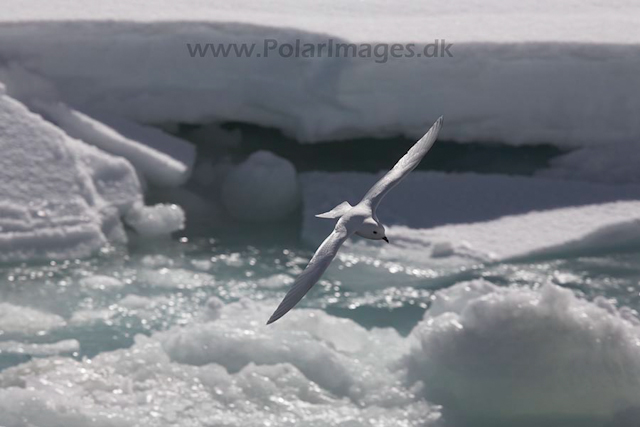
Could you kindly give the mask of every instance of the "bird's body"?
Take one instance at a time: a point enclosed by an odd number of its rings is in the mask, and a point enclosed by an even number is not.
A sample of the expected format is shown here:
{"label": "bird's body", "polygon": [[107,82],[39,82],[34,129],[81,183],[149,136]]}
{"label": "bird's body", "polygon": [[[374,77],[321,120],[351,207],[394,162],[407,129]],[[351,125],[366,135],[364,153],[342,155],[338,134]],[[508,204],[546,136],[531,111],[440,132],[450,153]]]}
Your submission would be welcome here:
{"label": "bird's body", "polygon": [[354,234],[373,240],[383,240],[389,243],[385,233],[385,229],[376,216],[376,210],[383,197],[417,166],[436,140],[444,118],[440,117],[430,129],[396,164],[389,172],[372,187],[357,205],[352,206],[347,202],[343,202],[330,211],[316,216],[320,218],[338,219],[333,231],[321,244],[305,269],[296,279],[290,290],[266,324],[273,323],[284,315],[297,304],[319,279],[334,259],[340,247],[348,237]]}

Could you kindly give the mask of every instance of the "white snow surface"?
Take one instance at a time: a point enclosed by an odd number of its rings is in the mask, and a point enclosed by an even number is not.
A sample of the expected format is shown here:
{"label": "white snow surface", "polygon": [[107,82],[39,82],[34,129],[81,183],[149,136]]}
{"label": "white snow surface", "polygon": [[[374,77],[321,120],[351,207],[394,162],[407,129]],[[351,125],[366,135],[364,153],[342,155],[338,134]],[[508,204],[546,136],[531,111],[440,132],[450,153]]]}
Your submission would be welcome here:
{"label": "white snow surface", "polygon": [[[636,313],[626,307],[619,309],[602,297],[591,303],[579,298],[569,290],[548,283],[538,289],[497,286],[482,280],[458,284],[437,293],[435,301],[411,335],[415,340],[406,359],[409,380],[423,382],[425,395],[433,401],[444,405],[446,415],[468,421],[462,425],[474,425],[488,422],[498,425],[604,425],[631,427],[634,423],[611,420],[627,411],[640,407],[640,326]],[[526,420],[535,424],[522,424]]]}
{"label": "white snow surface", "polygon": [[[24,105],[5,94],[0,87],[0,142],[2,154],[0,163],[0,262],[40,259],[56,259],[86,257],[109,243],[121,243],[127,240],[120,218],[130,211],[142,209],[142,193],[135,170],[127,160],[113,156],[68,136],[58,128],[27,109]],[[163,233],[169,233],[181,227],[181,221],[162,221],[152,226],[155,235],[164,226]],[[136,219],[135,228],[146,231],[141,219]]]}
{"label": "white snow surface", "polygon": [[[546,256],[605,249],[640,242],[640,189],[637,185],[617,186],[537,178],[427,172],[414,172],[385,197],[378,210],[378,217],[385,226],[392,245],[380,244],[355,237],[346,242],[338,257],[362,257],[397,263],[409,267],[428,269],[435,268],[466,267],[482,263],[534,256]],[[381,174],[345,173],[334,174],[313,172],[302,174],[304,214],[303,219],[303,237],[312,245],[318,245],[332,229],[334,221],[315,218],[315,214],[326,211],[344,201],[356,204]]]}
{"label": "white snow surface", "polygon": [[[62,129],[69,135],[101,149],[106,152],[126,158],[152,184],[159,186],[178,186],[184,183],[188,178],[195,159],[195,147],[187,142],[171,136],[157,129],[140,125],[121,118],[102,115],[97,115],[97,119],[75,110],[61,103],[55,104],[40,104],[38,110]],[[161,149],[166,150],[169,154],[165,154]]]}
{"label": "white snow surface", "polygon": [[70,339],[53,343],[35,344],[25,343],[14,341],[4,341],[0,342],[0,354],[19,355],[25,355],[37,357],[48,357],[58,355],[71,354],[79,350],[80,346],[78,340]]}
{"label": "white snow surface", "polygon": [[257,223],[271,222],[284,219],[294,211],[300,204],[300,188],[295,167],[287,160],[267,151],[258,151],[249,156],[244,162],[234,168],[225,176],[221,190],[221,199],[228,212],[238,220]]}
{"label": "white snow surface", "polygon": [[562,40],[605,42],[637,42],[640,36],[634,31],[639,19],[637,13],[640,9],[636,2],[628,0],[609,2],[602,0],[567,0],[560,2],[549,0],[535,1],[529,0],[512,3],[496,0],[482,1],[464,0],[451,4],[443,4],[432,0],[403,2],[400,8],[396,3],[383,0],[360,2],[330,0],[319,3],[310,1],[278,0],[267,3],[248,0],[185,0],[178,3],[147,0],[123,3],[93,3],[81,6],[73,0],[53,0],[43,4],[37,0],[5,0],[5,10],[0,21],[10,23],[41,21],[128,21],[149,23],[154,22],[237,22],[323,32],[360,41],[383,40],[413,41],[423,39],[427,28],[435,33],[446,31],[445,35],[465,41],[494,41],[507,39],[515,41]]}
{"label": "white snow surface", "polygon": [[[638,142],[640,138],[640,87],[637,83],[640,15],[636,0],[603,1],[523,1],[517,2],[464,0],[451,5],[430,1],[411,1],[398,5],[389,1],[359,2],[330,1],[319,4],[286,0],[268,3],[189,0],[181,3],[142,1],[115,4],[85,3],[57,0],[44,4],[36,0],[10,0],[4,4],[0,27],[0,63],[9,63],[42,77],[56,88],[62,100],[80,111],[96,111],[140,122],[199,122],[241,121],[276,127],[307,142],[366,135],[395,135],[420,136],[436,118],[443,114],[447,121],[440,138],[444,140],[505,142],[511,144],[549,143],[569,147]],[[240,58],[190,57],[187,43],[257,43],[256,52],[263,52],[264,41],[326,43],[330,37],[337,42],[377,43],[412,42],[421,47],[438,39],[453,43],[451,58],[391,58],[385,63],[378,63],[372,58],[300,58],[262,57]]]}
{"label": "white snow surface", "polygon": [[[320,311],[301,310],[292,314],[297,321],[275,328],[265,328],[262,323],[268,314],[265,306],[243,301],[219,308],[215,303],[216,316],[202,316],[200,322],[155,333],[150,338],[139,334],[131,348],[103,353],[91,359],[80,361],[67,358],[36,359],[0,372],[0,424],[8,427],[25,426],[160,426],[170,424],[192,427],[218,425],[263,426],[267,425],[294,426],[302,425],[329,426],[340,425],[382,427],[423,425],[429,427],[439,426],[440,411],[402,386],[401,377],[392,365],[408,348],[408,342],[391,329],[366,330],[350,320],[334,318]],[[375,355],[372,350],[384,345],[389,350]],[[58,393],[63,384],[64,394]]]}
{"label": "white snow surface", "polygon": [[28,307],[2,302],[0,305],[0,331],[4,336],[9,335],[31,335],[43,331],[48,331],[62,327],[66,324],[65,320],[60,316]]}
{"label": "white snow surface", "polygon": [[[600,298],[590,302],[565,289],[547,283],[539,287],[498,287],[485,280],[461,283],[436,293],[431,307],[407,338],[388,328],[365,329],[349,319],[339,319],[319,310],[300,309],[291,313],[291,320],[268,328],[263,325],[271,310],[268,304],[244,300],[226,305],[214,298],[185,326],[175,326],[150,336],[138,335],[130,348],[106,352],[81,361],[59,357],[38,358],[0,372],[0,423],[5,426],[158,426],[175,423],[186,426],[227,425],[257,425],[372,426],[449,426],[465,420],[488,421],[496,425],[521,425],[533,419],[546,425],[631,425],[611,421],[640,404],[640,323],[635,312]],[[153,299],[129,295],[121,305],[143,312]],[[32,347],[34,356],[44,348]],[[53,355],[59,343],[48,348]]]}

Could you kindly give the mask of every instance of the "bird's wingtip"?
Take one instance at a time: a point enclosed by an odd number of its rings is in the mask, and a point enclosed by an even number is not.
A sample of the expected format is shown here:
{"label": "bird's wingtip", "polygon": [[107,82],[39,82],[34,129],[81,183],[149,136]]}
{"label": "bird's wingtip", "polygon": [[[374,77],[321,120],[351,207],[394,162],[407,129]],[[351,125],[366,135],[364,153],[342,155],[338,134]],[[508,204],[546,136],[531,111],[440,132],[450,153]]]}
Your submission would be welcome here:
{"label": "bird's wingtip", "polygon": [[274,314],[273,314],[266,323],[266,325],[269,325],[273,323],[281,317],[283,316],[277,316]]}

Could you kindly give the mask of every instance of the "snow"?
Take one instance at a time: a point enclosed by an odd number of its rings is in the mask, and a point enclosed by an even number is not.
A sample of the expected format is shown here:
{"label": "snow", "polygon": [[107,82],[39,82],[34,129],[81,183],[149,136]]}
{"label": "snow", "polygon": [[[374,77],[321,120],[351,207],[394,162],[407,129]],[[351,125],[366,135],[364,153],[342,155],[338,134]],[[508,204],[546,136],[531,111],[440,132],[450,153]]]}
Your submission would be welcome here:
{"label": "snow", "polygon": [[[366,330],[349,320],[335,318],[321,312],[304,310],[292,314],[297,321],[277,328],[257,327],[269,313],[265,306],[247,301],[222,306],[212,303],[219,315],[184,327],[175,327],[148,337],[139,334],[131,348],[102,353],[93,358],[80,361],[68,358],[35,359],[0,372],[0,424],[12,427],[21,425],[46,426],[54,425],[157,426],[175,423],[185,426],[230,425],[256,426],[273,425],[293,426],[303,424],[322,426],[343,425],[380,427],[424,425],[431,427],[439,426],[439,411],[403,387],[400,376],[390,365],[409,349],[408,342],[392,330]],[[370,350],[384,344],[391,351],[375,355]],[[60,388],[64,389],[64,399],[60,398]]]}
{"label": "snow", "polygon": [[85,287],[91,289],[98,289],[102,290],[113,289],[119,289],[123,287],[124,283],[120,280],[114,277],[101,275],[93,275],[80,279],[79,282],[80,286]]}
{"label": "snow", "polygon": [[0,305],[0,329],[1,335],[29,335],[36,334],[40,332],[47,332],[62,327],[66,324],[65,320],[61,317],[57,315],[45,312],[28,307],[2,302]]}
{"label": "snow", "polygon": [[[424,27],[436,34],[443,34],[462,41],[492,41],[508,38],[518,41],[544,40],[553,41],[568,39],[573,41],[630,42],[637,40],[634,24],[639,21],[636,12],[640,9],[634,1],[620,0],[615,2],[568,0],[559,3],[552,0],[534,1],[522,1],[514,4],[493,0],[483,2],[464,0],[451,4],[441,4],[432,0],[405,2],[400,9],[395,4],[382,0],[375,0],[364,3],[329,0],[320,4],[308,1],[282,0],[273,1],[268,4],[244,0],[232,2],[227,0],[167,2],[158,3],[150,0],[113,4],[97,3],[80,7],[72,0],[55,0],[42,4],[35,0],[7,0],[5,12],[2,17],[3,22],[20,23],[38,21],[111,21],[115,20],[144,23],[163,22],[222,22],[226,21],[327,33],[356,40],[388,40],[411,41],[424,38]],[[606,25],[615,20],[616,26]]]}
{"label": "snow", "polygon": [[[159,186],[177,186],[183,183],[188,179],[191,167],[195,160],[195,148],[186,142],[150,127],[139,125],[121,118],[100,116],[96,119],[62,104],[40,105],[38,110],[62,129],[69,135],[117,156],[125,157],[152,184]],[[161,147],[171,154],[162,153]]]}
{"label": "snow", "polygon": [[434,401],[445,405],[446,417],[478,423],[487,422],[502,425],[520,425],[526,420],[548,425],[547,421],[564,419],[566,424],[577,421],[590,425],[604,425],[616,415],[640,405],[640,322],[628,309],[617,309],[603,299],[591,303],[577,297],[569,290],[548,284],[536,290],[525,288],[501,288],[481,280],[458,284],[437,294],[433,305],[410,335],[416,340],[405,361],[410,381],[423,381],[424,394]]}
{"label": "snow", "polygon": [[300,204],[300,190],[296,171],[294,165],[290,162],[267,151],[259,151],[252,154],[249,158],[229,172],[226,176],[222,185],[221,194],[223,204],[229,213],[238,220],[259,223],[271,222],[284,219],[292,213]]}
{"label": "snow", "polygon": [[[28,110],[23,104],[0,91],[0,142],[3,155],[0,159],[0,199],[0,262],[40,259],[63,259],[89,256],[109,243],[126,243],[126,237],[120,218],[133,208],[139,210],[142,203],[142,193],[136,173],[128,161],[120,157],[115,157],[68,136],[58,128]],[[156,234],[163,228],[164,233],[170,233],[181,226],[181,221],[151,218],[157,222],[151,227]],[[134,216],[133,221],[138,229],[143,229],[145,220]],[[145,208],[163,213],[164,207]]]}
{"label": "snow", "polygon": [[185,225],[185,213],[180,207],[174,204],[159,204],[152,206],[145,206],[141,203],[137,203],[128,211],[125,217],[125,221],[141,235],[146,237],[167,236],[167,230],[173,231],[183,229]]}
{"label": "snow", "polygon": [[14,341],[6,341],[0,342],[0,354],[19,355],[27,355],[35,357],[48,357],[58,355],[70,354],[79,350],[80,345],[77,340],[70,339],[48,344],[31,344]]}
{"label": "snow", "polygon": [[155,127],[146,126],[133,122],[122,117],[101,112],[80,112],[61,101],[60,95],[54,86],[44,78],[25,69],[14,63],[0,68],[0,77],[8,88],[8,95],[24,103],[30,110],[40,114],[48,120],[54,123],[69,135],[109,153],[127,158],[144,179],[143,184],[148,181],[157,186],[164,187],[174,187],[182,184],[189,178],[196,156],[195,147],[188,142],[170,135]]}
{"label": "snow", "polygon": [[640,183],[640,152],[637,148],[637,140],[630,143],[621,143],[611,147],[585,147],[553,159],[549,168],[537,172],[538,176],[597,182],[603,182],[613,184]]}
{"label": "snow", "polygon": [[[617,421],[640,408],[640,321],[636,311],[591,294],[616,280],[608,271],[625,271],[624,287],[612,290],[637,295],[635,253],[605,258],[595,279],[564,271],[563,258],[625,248],[640,243],[640,192],[636,146],[639,140],[640,7],[635,1],[465,0],[455,3],[328,0],[324,2],[196,0],[81,3],[69,0],[4,0],[0,26],[0,118],[0,263],[87,257],[131,237],[151,242],[123,255],[117,253],[48,270],[32,264],[5,267],[22,278],[9,276],[0,304],[0,354],[23,363],[0,370],[0,425],[8,427],[239,426],[445,427],[482,424],[491,425],[636,425]],[[235,166],[223,154],[240,148],[241,132],[224,130],[223,122],[238,121],[277,128],[307,143],[361,136],[421,135],[440,114],[447,116],[440,142],[502,142],[513,145],[547,143],[570,150],[532,177],[414,172],[387,196],[378,213],[392,244],[349,239],[315,291],[285,321],[265,328],[264,323],[308,258],[297,246],[242,249],[170,242],[161,238],[185,226],[185,212],[175,204],[144,205],[144,190],[185,206],[196,223],[223,225],[230,219],[252,222],[283,220],[303,204],[303,237],[313,250],[334,224],[314,217],[346,200],[354,204],[382,174],[311,172],[298,176],[292,163],[262,150]],[[451,58],[234,58],[190,57],[187,43],[262,43],[266,38],[280,41],[380,43],[411,42],[421,47],[439,38],[453,44]],[[391,328],[370,328],[314,308],[324,304],[360,321],[389,309],[390,325],[416,307],[428,309],[408,337]],[[205,124],[186,135],[213,157],[196,161],[195,146],[158,129],[186,130],[180,123]],[[557,257],[536,276],[527,263]],[[535,278],[519,281],[496,272],[500,267]],[[458,282],[462,275],[499,279]]]}
{"label": "snow", "polygon": [[[640,242],[640,204],[638,200],[640,189],[636,186],[614,186],[537,178],[426,172],[414,172],[386,196],[378,211],[378,216],[384,225],[392,245],[381,245],[353,237],[338,255],[346,259],[352,256],[381,260],[387,263],[399,263],[406,268],[443,269],[468,267],[483,263],[537,256],[546,256],[603,250]],[[303,237],[312,245],[318,245],[331,230],[335,222],[314,218],[315,214],[325,211],[345,200],[354,204],[381,175],[358,173],[327,174],[314,172],[302,174],[304,214],[303,221]]]}
{"label": "snow", "polygon": [[[78,360],[54,355],[75,348],[76,342],[22,346],[33,355],[47,358],[31,360],[0,372],[0,423],[7,426],[92,425],[119,426],[158,426],[177,422],[186,426],[225,425],[283,425],[424,426],[465,425],[462,421],[488,422],[492,425],[523,425],[532,420],[552,426],[560,420],[566,425],[604,425],[638,405],[640,368],[640,321],[633,309],[619,308],[601,297],[589,302],[573,292],[545,282],[539,287],[500,287],[484,280],[460,283],[436,293],[423,319],[406,338],[387,328],[366,329],[351,320],[332,316],[320,310],[299,309],[290,313],[290,320],[267,328],[262,324],[278,300],[256,301],[244,300],[225,304],[215,296],[207,300],[186,325],[135,337],[133,346]],[[154,305],[167,304],[161,297],[128,296],[117,304],[145,315]],[[17,349],[21,343],[4,343],[2,348]]]}
{"label": "snow", "polygon": [[[283,0],[268,4],[192,0],[178,4],[146,1],[114,5],[78,5],[67,0],[57,0],[45,5],[32,1],[10,0],[0,23],[0,60],[38,75],[52,84],[62,100],[80,111],[94,111],[143,123],[182,122],[201,123],[241,121],[279,128],[305,142],[369,135],[396,135],[419,136],[443,113],[448,121],[441,134],[443,140],[504,142],[511,144],[551,143],[566,148],[638,142],[640,129],[636,113],[640,108],[640,94],[635,71],[640,67],[638,51],[640,15],[635,0],[619,0],[614,6],[602,1],[578,2],[526,1],[508,5],[498,0],[487,3],[468,0],[446,6],[432,1],[404,3],[401,8],[387,1],[345,3],[336,0],[320,5]],[[453,44],[452,58],[392,58],[385,63],[377,63],[374,58],[238,58],[190,57],[186,43],[256,43],[261,51],[264,39],[326,43],[330,37],[337,42],[377,43],[412,42],[421,47],[439,38]]]}

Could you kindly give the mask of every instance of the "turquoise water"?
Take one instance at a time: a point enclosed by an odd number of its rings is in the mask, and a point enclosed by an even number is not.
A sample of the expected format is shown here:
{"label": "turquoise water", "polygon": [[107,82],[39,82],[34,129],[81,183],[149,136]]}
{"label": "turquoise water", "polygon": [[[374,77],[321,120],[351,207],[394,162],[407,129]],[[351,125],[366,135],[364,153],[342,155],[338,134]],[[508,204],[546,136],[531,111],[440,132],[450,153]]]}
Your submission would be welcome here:
{"label": "turquoise water", "polygon": [[[213,295],[227,303],[246,298],[273,307],[289,287],[284,277],[294,277],[312,256],[314,248],[300,244],[271,244],[266,232],[260,239],[252,244],[239,244],[219,238],[179,238],[136,245],[131,249],[111,248],[93,259],[5,266],[0,269],[0,300],[14,305],[33,307],[48,313],[54,313],[67,320],[66,326],[44,333],[28,335],[4,333],[0,340],[18,339],[22,342],[49,343],[65,339],[77,339],[81,348],[70,356],[80,359],[131,345],[136,334],[149,334],[176,325],[187,325]],[[301,308],[319,308],[334,316],[349,318],[366,328],[391,327],[406,336],[427,310],[436,291],[466,280],[483,278],[499,286],[522,285],[536,288],[545,283],[552,283],[574,290],[588,299],[601,296],[615,300],[616,304],[640,309],[640,249],[627,248],[616,253],[595,253],[588,256],[544,259],[482,265],[460,271],[443,271],[428,277],[412,274],[409,270],[397,272],[359,260],[356,253],[346,259],[338,258],[319,283],[300,303]],[[140,314],[119,303],[129,295],[161,298],[163,302]],[[29,360],[29,355],[3,354],[0,358],[0,369]],[[96,275],[114,278],[121,283],[115,286],[90,283]],[[353,283],[353,276],[363,276],[367,283]],[[90,319],[73,320],[80,312]]]}

